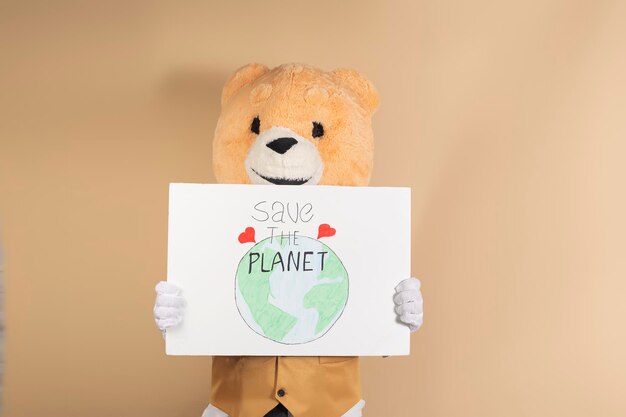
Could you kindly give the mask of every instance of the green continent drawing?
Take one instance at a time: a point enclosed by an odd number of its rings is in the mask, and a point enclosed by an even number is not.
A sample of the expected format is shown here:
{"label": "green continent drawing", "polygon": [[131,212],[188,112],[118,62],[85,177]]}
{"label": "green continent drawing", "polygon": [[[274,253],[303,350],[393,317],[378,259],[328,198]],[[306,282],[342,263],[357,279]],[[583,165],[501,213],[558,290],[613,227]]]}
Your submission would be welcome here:
{"label": "green continent drawing", "polygon": [[319,240],[298,235],[296,239],[267,238],[254,245],[242,258],[237,269],[235,284],[236,288],[235,295],[237,307],[242,317],[249,327],[259,334],[277,342],[287,344],[296,344],[307,343],[320,337],[330,329],[340,316],[347,302],[349,287],[348,275],[341,261],[330,248]]}

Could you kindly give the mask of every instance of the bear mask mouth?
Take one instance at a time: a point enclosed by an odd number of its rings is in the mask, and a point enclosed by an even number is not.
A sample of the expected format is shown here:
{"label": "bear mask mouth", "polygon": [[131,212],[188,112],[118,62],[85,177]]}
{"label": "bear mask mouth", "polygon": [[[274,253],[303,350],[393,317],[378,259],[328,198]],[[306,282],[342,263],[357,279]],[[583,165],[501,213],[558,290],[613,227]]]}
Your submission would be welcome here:
{"label": "bear mask mouth", "polygon": [[273,126],[260,133],[248,150],[244,165],[250,183],[262,185],[315,185],[320,181],[324,167],[323,161],[315,143],[299,135],[290,129],[282,126]]}
{"label": "bear mask mouth", "polygon": [[273,184],[278,185],[302,185],[309,181],[312,178],[303,179],[278,178],[265,176],[256,171],[255,169],[251,168],[254,173],[263,179]]}

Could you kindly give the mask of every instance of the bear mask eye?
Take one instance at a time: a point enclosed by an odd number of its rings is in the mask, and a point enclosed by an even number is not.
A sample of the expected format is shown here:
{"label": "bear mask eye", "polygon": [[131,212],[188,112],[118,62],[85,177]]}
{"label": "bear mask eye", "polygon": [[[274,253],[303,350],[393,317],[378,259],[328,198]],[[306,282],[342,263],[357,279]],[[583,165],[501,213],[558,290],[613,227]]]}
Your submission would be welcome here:
{"label": "bear mask eye", "polygon": [[254,133],[258,135],[260,132],[260,120],[259,116],[256,116],[253,120],[250,127],[250,130]]}
{"label": "bear mask eye", "polygon": [[324,134],[324,128],[322,124],[318,122],[313,122],[312,134],[313,138],[315,138],[322,137]]}

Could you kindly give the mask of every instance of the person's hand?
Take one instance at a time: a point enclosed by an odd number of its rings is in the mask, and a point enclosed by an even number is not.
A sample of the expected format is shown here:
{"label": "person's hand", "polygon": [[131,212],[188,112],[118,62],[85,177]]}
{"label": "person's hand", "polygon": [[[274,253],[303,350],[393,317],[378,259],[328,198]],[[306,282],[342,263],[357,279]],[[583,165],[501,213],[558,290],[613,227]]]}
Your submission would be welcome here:
{"label": "person's hand", "polygon": [[155,322],[158,328],[163,332],[164,332],[168,329],[177,325],[182,321],[185,302],[183,296],[182,298],[180,288],[172,284],[165,281],[161,281],[156,285],[155,290],[157,294],[153,310]]}
{"label": "person's hand", "polygon": [[419,280],[415,278],[410,278],[404,280],[398,284],[395,289],[396,293],[392,299],[396,305],[395,310],[398,317],[399,321],[409,326],[411,332],[417,331],[421,326],[423,322],[423,298],[420,290],[421,284]]}

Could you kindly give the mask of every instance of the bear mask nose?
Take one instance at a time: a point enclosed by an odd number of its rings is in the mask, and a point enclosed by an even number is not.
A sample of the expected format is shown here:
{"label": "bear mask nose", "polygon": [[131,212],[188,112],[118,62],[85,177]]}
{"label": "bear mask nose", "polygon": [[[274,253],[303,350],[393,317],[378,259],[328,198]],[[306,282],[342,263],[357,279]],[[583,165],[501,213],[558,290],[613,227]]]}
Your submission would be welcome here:
{"label": "bear mask nose", "polygon": [[291,137],[281,137],[283,138],[278,138],[266,144],[267,147],[280,154],[284,154],[299,141]]}

